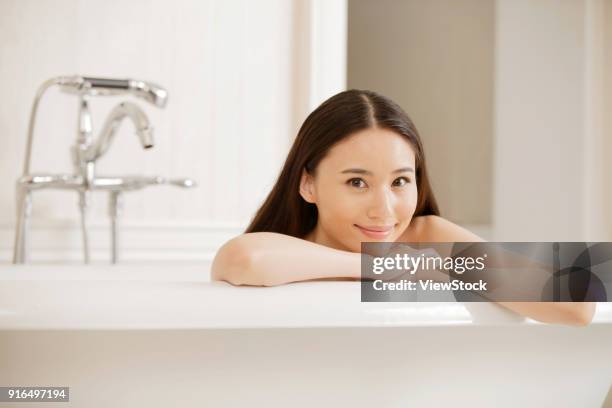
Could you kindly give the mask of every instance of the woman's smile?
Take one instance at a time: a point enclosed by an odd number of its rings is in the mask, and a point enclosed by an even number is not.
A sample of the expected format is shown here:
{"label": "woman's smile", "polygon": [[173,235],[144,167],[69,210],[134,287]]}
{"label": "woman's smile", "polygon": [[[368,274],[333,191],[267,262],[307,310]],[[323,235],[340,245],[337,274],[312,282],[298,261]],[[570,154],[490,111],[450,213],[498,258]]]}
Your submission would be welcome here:
{"label": "woman's smile", "polygon": [[387,237],[392,233],[395,228],[397,224],[393,225],[373,226],[361,226],[357,224],[353,225],[364,235],[370,238],[379,239],[383,239]]}

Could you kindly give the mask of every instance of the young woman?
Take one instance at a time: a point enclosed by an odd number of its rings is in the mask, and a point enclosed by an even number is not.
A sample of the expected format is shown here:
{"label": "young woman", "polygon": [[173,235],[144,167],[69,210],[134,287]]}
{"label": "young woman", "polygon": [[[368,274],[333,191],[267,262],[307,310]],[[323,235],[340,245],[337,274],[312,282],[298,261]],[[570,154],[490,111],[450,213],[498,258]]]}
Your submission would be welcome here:
{"label": "young woman", "polygon": [[[244,234],[229,241],[219,250],[212,264],[212,280],[223,280],[235,285],[270,286],[309,280],[360,280],[361,242],[471,242],[484,241],[479,236],[441,217],[427,174],[423,147],[416,128],[408,116],[396,103],[378,93],[362,90],[348,90],[331,97],[310,114],[301,127],[275,185]],[[506,308],[543,322],[584,325],[591,321],[596,303],[499,302]]]}

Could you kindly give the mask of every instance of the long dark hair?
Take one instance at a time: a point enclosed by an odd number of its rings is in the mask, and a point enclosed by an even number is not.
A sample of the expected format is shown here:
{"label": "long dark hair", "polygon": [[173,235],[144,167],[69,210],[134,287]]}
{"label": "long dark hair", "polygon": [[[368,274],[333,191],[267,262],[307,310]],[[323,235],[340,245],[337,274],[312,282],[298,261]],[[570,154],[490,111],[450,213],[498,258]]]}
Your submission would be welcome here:
{"label": "long dark hair", "polygon": [[414,216],[429,215],[440,215],[439,210],[426,171],[424,151],[420,137],[412,121],[401,107],[386,97],[372,91],[364,90],[348,90],[335,95],[324,102],[307,117],[300,129],[274,187],[255,215],[245,232],[276,232],[300,238],[304,237],[316,226],[318,215],[316,205],[305,201],[299,193],[301,176],[304,169],[313,176],[319,163],[333,145],[355,132],[375,126],[391,130],[406,138],[411,144],[415,153],[416,176],[418,195]]}

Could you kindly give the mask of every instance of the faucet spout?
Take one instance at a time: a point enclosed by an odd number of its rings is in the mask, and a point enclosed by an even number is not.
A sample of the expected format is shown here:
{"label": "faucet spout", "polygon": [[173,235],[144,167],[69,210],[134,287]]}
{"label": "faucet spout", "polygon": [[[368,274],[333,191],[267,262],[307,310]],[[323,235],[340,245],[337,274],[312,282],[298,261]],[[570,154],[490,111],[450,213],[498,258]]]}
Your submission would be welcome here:
{"label": "faucet spout", "polygon": [[91,162],[96,160],[104,154],[108,150],[119,127],[123,119],[127,117],[130,118],[134,125],[143,148],[150,148],[154,146],[153,135],[153,130],[144,111],[135,104],[130,102],[122,102],[113,109],[107,118],[96,142],[87,149],[85,153],[85,161]]}

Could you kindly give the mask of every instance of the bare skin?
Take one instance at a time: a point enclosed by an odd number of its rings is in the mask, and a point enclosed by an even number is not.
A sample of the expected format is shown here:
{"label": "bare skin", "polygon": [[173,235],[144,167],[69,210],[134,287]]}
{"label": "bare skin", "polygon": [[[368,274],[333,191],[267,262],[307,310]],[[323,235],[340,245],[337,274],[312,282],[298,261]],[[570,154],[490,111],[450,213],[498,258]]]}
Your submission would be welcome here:
{"label": "bare skin", "polygon": [[[218,252],[213,262],[211,276],[213,280],[223,280],[235,285],[272,286],[302,281],[335,280],[359,280],[361,276],[361,242],[483,242],[482,238],[462,227],[438,216],[414,216],[417,200],[415,156],[411,144],[401,136],[387,129],[371,128],[356,133],[336,144],[320,162],[314,175],[303,173],[299,192],[304,200],[317,206],[319,215],[317,225],[304,239],[281,234],[265,232],[243,234],[227,242]],[[502,306],[515,312],[542,322],[582,326],[590,323],[595,312],[596,302],[497,302]]]}

